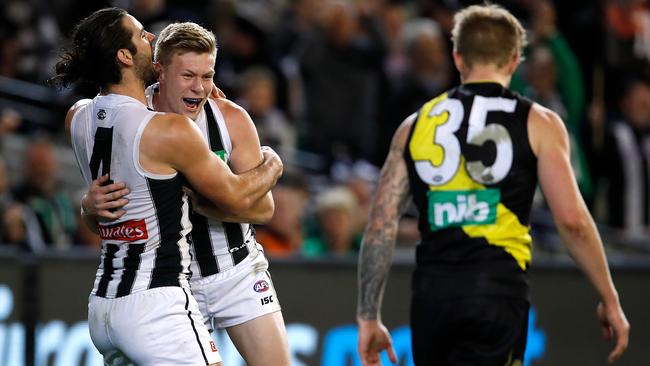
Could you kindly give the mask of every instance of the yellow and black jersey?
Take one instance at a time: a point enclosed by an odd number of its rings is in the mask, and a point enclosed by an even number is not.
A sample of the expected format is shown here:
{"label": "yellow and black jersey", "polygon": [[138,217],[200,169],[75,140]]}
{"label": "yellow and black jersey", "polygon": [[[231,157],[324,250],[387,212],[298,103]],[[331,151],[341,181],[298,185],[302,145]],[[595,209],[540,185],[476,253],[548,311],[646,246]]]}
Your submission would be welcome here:
{"label": "yellow and black jersey", "polygon": [[[532,102],[493,82],[465,83],[428,102],[420,109],[409,136],[405,151],[411,189],[414,201],[420,213],[419,224],[422,240],[417,249],[416,257],[419,270],[431,271],[444,293],[446,286],[450,292],[488,293],[527,296],[527,282],[525,274],[531,260],[532,239],[529,233],[529,216],[537,181],[536,158],[531,149],[528,138],[527,121]],[[451,276],[447,287],[443,282],[447,275]]]}

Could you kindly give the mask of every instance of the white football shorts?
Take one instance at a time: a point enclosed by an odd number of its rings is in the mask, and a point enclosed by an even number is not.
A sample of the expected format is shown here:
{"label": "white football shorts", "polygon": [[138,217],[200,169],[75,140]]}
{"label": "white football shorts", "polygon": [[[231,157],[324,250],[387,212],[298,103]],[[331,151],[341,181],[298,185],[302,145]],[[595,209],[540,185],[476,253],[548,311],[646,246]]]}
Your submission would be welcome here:
{"label": "white football shorts", "polygon": [[282,310],[268,271],[268,261],[261,250],[252,253],[245,259],[234,267],[222,272],[202,278],[191,277],[191,285],[192,293],[196,299],[206,322],[206,326],[211,330],[215,328],[226,328],[244,323],[255,318]]}
{"label": "white football shorts", "polygon": [[189,289],[178,287],[160,287],[139,292],[118,298],[109,299],[90,295],[89,301],[89,312],[88,316],[90,335],[95,346],[103,356],[105,365],[114,366],[130,365],[149,366],[207,365],[221,362],[221,357],[207,329],[195,299],[191,295]]}

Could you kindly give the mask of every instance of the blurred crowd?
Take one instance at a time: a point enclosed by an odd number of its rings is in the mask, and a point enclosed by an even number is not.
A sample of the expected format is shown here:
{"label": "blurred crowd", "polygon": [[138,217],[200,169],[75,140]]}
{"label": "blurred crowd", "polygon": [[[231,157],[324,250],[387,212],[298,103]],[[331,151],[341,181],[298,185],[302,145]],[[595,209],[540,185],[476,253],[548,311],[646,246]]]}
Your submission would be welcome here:
{"label": "blurred crowd", "polygon": [[[450,34],[454,11],[477,1],[447,0],[175,0],[120,0],[110,1],[54,0],[4,0],[0,5],[0,82],[21,81],[44,87],[52,74],[56,55],[77,21],[94,10],[110,5],[125,8],[155,34],[172,21],[194,21],[213,30],[219,43],[215,81],[228,97],[244,107],[256,124],[262,144],[272,146],[285,160],[285,173],[273,191],[276,209],[272,222],[257,228],[257,237],[271,257],[356,256],[378,174],[389,147],[391,136],[401,121],[427,101],[460,82],[451,58]],[[527,27],[529,40],[524,60],[512,81],[511,88],[558,113],[566,123],[572,146],[572,162],[581,192],[598,223],[602,224],[607,247],[628,251],[650,251],[650,2],[642,0],[610,0],[594,1],[506,0],[497,2],[512,11]],[[80,174],[77,187],[62,183],[57,150],[66,144],[62,136],[62,122],[46,123],[11,107],[12,92],[0,87],[0,220],[0,242],[33,251],[79,245],[98,246],[98,238],[84,228],[79,219]],[[538,194],[532,228],[539,232],[538,251],[557,252],[547,221],[542,193]],[[82,96],[92,96],[95,91],[79,88],[72,91],[52,91],[54,105],[37,107],[50,109],[63,122],[64,107]],[[418,239],[414,209],[408,212],[400,226],[398,245],[411,248]],[[16,137],[23,144],[20,156],[9,156],[2,145]]]}

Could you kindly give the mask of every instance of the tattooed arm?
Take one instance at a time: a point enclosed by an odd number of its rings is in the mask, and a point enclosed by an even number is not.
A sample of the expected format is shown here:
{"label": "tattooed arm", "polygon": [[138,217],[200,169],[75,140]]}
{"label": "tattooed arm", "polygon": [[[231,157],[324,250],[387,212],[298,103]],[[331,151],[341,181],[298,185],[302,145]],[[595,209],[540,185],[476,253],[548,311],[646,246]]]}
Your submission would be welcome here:
{"label": "tattooed arm", "polygon": [[363,365],[379,365],[379,353],[384,349],[388,350],[390,360],[397,363],[390,336],[380,320],[380,307],[386,282],[390,268],[400,218],[404,212],[410,199],[407,168],[403,157],[408,135],[416,115],[412,115],[403,122],[394,135],[388,156],[383,166],[378,187],[374,199],[369,220],[364,233],[359,259],[358,275],[359,295],[357,313],[357,319],[359,326],[359,335],[358,350]]}

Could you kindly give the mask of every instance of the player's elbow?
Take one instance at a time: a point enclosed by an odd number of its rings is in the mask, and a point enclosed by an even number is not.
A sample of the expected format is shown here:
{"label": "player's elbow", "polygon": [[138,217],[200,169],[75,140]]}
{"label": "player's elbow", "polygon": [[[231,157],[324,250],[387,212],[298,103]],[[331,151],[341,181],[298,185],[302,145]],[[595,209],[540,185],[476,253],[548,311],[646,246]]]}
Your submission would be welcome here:
{"label": "player's elbow", "polygon": [[565,232],[572,237],[581,237],[590,229],[591,225],[591,220],[589,216],[582,213],[576,212],[567,212],[563,214],[556,217],[556,224],[561,232]]}
{"label": "player's elbow", "polygon": [[262,225],[266,224],[271,221],[272,218],[274,213],[274,206],[272,205],[269,207],[267,207],[263,210],[258,213],[251,221],[251,223],[259,225]]}
{"label": "player's elbow", "polygon": [[273,217],[275,208],[273,199],[270,192],[260,200],[261,207],[254,223],[260,225],[268,223]]}
{"label": "player's elbow", "polygon": [[248,210],[252,209],[256,201],[249,195],[242,194],[241,190],[236,190],[238,191],[232,193],[230,197],[233,198],[230,200],[229,209],[233,214],[241,214]]}

